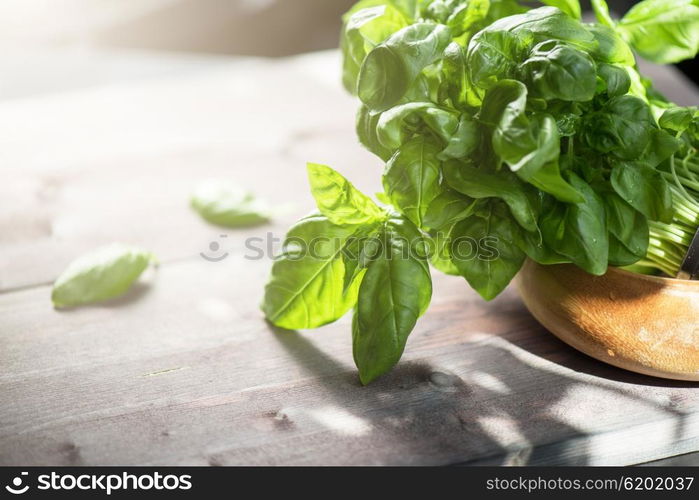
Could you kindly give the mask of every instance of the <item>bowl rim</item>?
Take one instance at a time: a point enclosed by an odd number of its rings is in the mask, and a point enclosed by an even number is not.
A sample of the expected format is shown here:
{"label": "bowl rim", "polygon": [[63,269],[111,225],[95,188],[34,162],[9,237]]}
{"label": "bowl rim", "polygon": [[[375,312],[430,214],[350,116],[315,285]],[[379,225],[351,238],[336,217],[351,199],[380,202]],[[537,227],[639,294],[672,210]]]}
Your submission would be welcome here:
{"label": "bowl rim", "polygon": [[607,272],[611,272],[634,279],[656,283],[660,283],[664,286],[675,288],[686,288],[699,289],[699,280],[689,280],[676,278],[672,278],[659,276],[647,275],[636,273],[623,269],[617,267],[609,266]]}

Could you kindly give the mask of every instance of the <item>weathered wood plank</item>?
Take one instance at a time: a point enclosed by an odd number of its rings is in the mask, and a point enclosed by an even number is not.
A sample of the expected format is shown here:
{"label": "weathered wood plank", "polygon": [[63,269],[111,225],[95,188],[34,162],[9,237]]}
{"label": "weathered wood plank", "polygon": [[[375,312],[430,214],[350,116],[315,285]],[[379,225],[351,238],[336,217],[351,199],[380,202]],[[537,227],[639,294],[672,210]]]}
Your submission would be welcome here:
{"label": "weathered wood plank", "polygon": [[460,463],[496,455],[507,461],[513,456],[530,463],[632,463],[695,449],[699,443],[699,394],[694,386],[637,376],[604,366],[564,346],[535,324],[512,290],[492,303],[485,304],[457,278],[438,277],[434,304],[409,341],[405,358],[395,372],[365,389],[359,386],[352,364],[348,319],[309,333],[275,331],[263,321],[257,309],[261,288],[240,285],[264,281],[269,261],[247,261],[237,255],[215,264],[199,260],[177,262],[158,269],[151,284],[112,304],[62,312],[48,310],[48,287],[0,295],[3,324],[0,347],[2,409],[0,413],[0,464],[232,463]]}
{"label": "weathered wood plank", "polygon": [[[649,378],[605,366],[566,347],[536,324],[512,289],[491,303],[484,303],[460,279],[436,275],[433,304],[412,335],[402,362],[392,373],[368,387],[359,386],[352,361],[348,318],[313,332],[283,332],[266,325],[258,308],[270,260],[244,260],[246,237],[281,236],[290,221],[313,206],[306,188],[304,161],[330,162],[369,193],[378,187],[380,164],[356,144],[353,131],[354,101],[338,89],[335,54],[322,54],[273,62],[244,60],[184,78],[157,80],[0,103],[0,292],[0,372],[0,464],[444,464],[455,463],[620,464],[644,462],[699,449],[699,390],[695,385]],[[59,313],[50,307],[50,283],[74,255],[117,239],[152,248],[165,263],[127,296],[108,304]],[[208,176],[233,178],[279,205],[295,204],[271,226],[224,232],[203,223],[187,208],[187,197],[195,181]],[[231,255],[215,265],[197,256],[216,238]]]}

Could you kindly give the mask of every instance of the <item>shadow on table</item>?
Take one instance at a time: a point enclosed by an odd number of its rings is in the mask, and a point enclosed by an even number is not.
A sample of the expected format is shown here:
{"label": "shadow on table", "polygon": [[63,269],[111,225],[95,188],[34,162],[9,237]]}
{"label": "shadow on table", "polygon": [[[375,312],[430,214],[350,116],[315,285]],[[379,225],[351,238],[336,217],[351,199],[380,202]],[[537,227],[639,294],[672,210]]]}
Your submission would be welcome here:
{"label": "shadow on table", "polygon": [[[460,463],[520,465],[527,464],[581,465],[599,462],[601,457],[585,443],[585,432],[565,421],[571,391],[592,387],[591,410],[583,410],[581,414],[594,414],[597,397],[621,404],[639,405],[667,415],[673,420],[675,441],[684,434],[684,419],[682,413],[613,387],[609,381],[663,387],[696,387],[690,383],[667,381],[630,373],[598,362],[565,345],[536,324],[523,307],[521,311],[514,307],[502,320],[512,322],[507,333],[495,337],[496,342],[474,342],[443,346],[434,357],[458,367],[457,374],[426,362],[401,361],[391,372],[365,387],[360,386],[356,373],[323,352],[300,333],[271,327],[278,342],[329,392],[335,403],[369,424],[372,430],[372,440],[384,463],[413,464],[453,464]],[[533,366],[520,355],[523,351],[574,371],[570,376]],[[575,372],[593,375],[603,380],[575,379]],[[399,449],[385,451],[380,442],[394,448],[400,442]],[[530,334],[520,335],[525,328]],[[538,328],[540,335],[532,335]]]}

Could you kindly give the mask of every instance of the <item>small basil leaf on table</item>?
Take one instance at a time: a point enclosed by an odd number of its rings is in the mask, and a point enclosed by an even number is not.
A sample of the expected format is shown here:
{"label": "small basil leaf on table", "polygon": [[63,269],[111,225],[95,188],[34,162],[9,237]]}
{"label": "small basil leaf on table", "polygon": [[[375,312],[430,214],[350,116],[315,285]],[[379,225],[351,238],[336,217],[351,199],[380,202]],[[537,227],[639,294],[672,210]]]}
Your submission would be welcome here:
{"label": "small basil leaf on table", "polygon": [[268,222],[270,218],[270,209],[266,203],[255,198],[253,194],[225,180],[210,179],[203,182],[195,189],[190,201],[192,208],[204,219],[210,223],[224,227],[238,227],[256,225]]}
{"label": "small basil leaf on table", "polygon": [[410,25],[393,34],[390,38],[370,51],[363,63],[359,74],[358,87],[358,96],[372,110],[382,111],[394,105],[404,96],[419,74],[425,67],[431,64],[439,57],[451,40],[449,29],[443,25],[422,22]]}
{"label": "small basil leaf on table", "polygon": [[152,254],[138,248],[121,244],[113,244],[98,249],[80,257],[73,261],[54,283],[51,296],[54,306],[58,308],[70,307],[102,301],[117,297],[125,293],[135,281],[155,258]]}
{"label": "small basil leaf on table", "polygon": [[343,282],[345,267],[342,256],[351,238],[357,231],[357,226],[346,225],[342,226],[333,224],[322,214],[312,214],[296,223],[289,231],[283,244],[282,254],[273,264],[270,279],[266,286],[262,309],[268,319],[277,326],[288,329],[301,329],[318,327],[338,319],[356,303],[358,281],[354,282],[347,290],[343,290]]}
{"label": "small basil leaf on table", "polygon": [[348,180],[328,166],[308,162],[307,167],[311,192],[321,213],[326,216],[331,223],[339,225],[348,224],[371,224],[385,217],[384,211],[372,200],[354,187]]}
{"label": "small basil leaf on table", "polygon": [[474,289],[486,300],[491,300],[501,293],[520,269],[524,261],[525,255],[516,244],[519,228],[511,218],[511,214],[491,202],[483,214],[473,215],[457,223],[452,231],[450,245],[451,262]]}
{"label": "small basil leaf on table", "polygon": [[423,217],[431,201],[442,192],[439,184],[440,176],[440,161],[436,158],[441,148],[428,139],[421,137],[412,140],[400,147],[387,164],[383,177],[384,190],[394,206],[400,209],[403,214],[419,227],[423,226]]}
{"label": "small basil leaf on table", "polygon": [[353,320],[353,357],[358,368],[361,382],[366,384],[388,371],[397,363],[403,352],[408,336],[414,327],[418,318],[424,313],[430,302],[432,287],[425,246],[421,233],[408,219],[394,214],[385,222],[381,232],[381,250],[369,264],[361,283]]}

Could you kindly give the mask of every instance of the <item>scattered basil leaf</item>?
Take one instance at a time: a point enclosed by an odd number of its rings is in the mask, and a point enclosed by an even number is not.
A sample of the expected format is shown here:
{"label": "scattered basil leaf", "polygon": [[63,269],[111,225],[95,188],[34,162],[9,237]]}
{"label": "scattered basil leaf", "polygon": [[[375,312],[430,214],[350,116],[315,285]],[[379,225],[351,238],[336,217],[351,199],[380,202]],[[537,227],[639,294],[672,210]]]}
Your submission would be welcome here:
{"label": "scattered basil leaf", "polygon": [[267,203],[256,198],[252,193],[241,188],[228,181],[217,179],[208,179],[197,186],[191,197],[190,203],[192,207],[202,218],[211,223],[219,226],[232,228],[256,225],[269,222],[271,211]]}
{"label": "scattered basil leaf", "polygon": [[156,262],[153,254],[135,247],[119,244],[113,244],[98,249],[82,256],[71,262],[64,272],[58,277],[54,283],[51,296],[54,307],[63,308],[98,302],[117,297],[125,293],[151,263]]}

